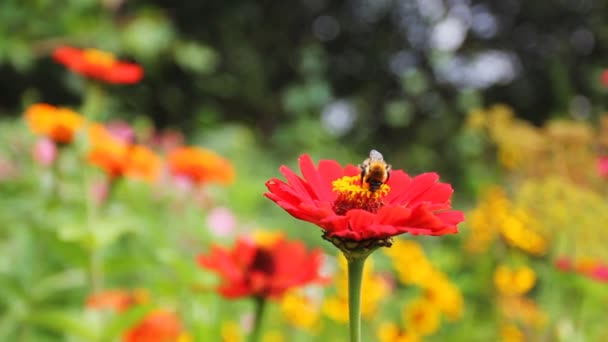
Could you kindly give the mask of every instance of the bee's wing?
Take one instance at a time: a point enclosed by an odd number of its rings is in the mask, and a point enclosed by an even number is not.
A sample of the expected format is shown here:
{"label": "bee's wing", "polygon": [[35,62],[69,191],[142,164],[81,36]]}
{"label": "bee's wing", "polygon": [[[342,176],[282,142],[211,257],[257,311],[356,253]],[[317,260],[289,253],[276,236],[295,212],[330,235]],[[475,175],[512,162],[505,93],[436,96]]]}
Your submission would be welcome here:
{"label": "bee's wing", "polygon": [[371,160],[383,160],[383,155],[381,153],[374,149],[372,149],[369,154],[370,161]]}

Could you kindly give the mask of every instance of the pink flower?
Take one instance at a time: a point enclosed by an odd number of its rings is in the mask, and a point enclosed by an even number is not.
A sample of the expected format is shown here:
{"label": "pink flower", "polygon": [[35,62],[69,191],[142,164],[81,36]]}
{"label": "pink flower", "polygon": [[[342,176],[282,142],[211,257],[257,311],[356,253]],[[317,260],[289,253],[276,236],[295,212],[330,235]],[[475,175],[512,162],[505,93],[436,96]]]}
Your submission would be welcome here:
{"label": "pink flower", "polygon": [[608,282],[608,266],[606,265],[599,265],[590,272],[589,276],[593,279],[597,281],[604,282]]}
{"label": "pink flower", "polygon": [[597,170],[598,174],[602,177],[608,177],[608,156],[599,156],[597,160]]}
{"label": "pink flower", "polygon": [[215,235],[219,237],[226,237],[231,235],[234,231],[236,224],[236,220],[234,216],[231,211],[227,208],[223,207],[217,207],[212,209],[208,215],[207,220],[207,224],[210,231]]}
{"label": "pink flower", "polygon": [[110,135],[119,140],[125,143],[135,143],[136,137],[134,129],[127,123],[123,121],[118,120],[109,122],[105,125],[106,129],[110,134]]}
{"label": "pink flower", "polygon": [[36,162],[43,166],[47,167],[53,164],[56,159],[58,153],[57,148],[55,144],[51,139],[47,138],[41,138],[35,143],[33,150],[33,157]]}

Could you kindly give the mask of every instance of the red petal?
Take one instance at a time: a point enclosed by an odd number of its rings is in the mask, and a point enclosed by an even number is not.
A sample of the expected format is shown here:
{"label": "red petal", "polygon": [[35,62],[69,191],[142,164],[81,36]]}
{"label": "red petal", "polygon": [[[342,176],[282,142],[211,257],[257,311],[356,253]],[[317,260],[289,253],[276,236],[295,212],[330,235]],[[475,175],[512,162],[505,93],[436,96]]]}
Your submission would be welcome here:
{"label": "red petal", "polygon": [[331,183],[327,186],[320,174],[316,169],[309,155],[305,154],[299,158],[299,163],[300,169],[305,180],[307,181],[310,188],[315,194],[317,199],[320,199],[324,201],[332,201],[335,197],[332,193]]}
{"label": "red petal", "polygon": [[439,177],[436,173],[425,173],[415,177],[408,186],[402,188],[392,187],[390,197],[387,196],[387,200],[389,204],[409,206],[411,201],[422,195],[432,187],[438,181]]}
{"label": "red petal", "polygon": [[143,77],[143,71],[142,67],[137,64],[131,63],[118,62],[107,70],[103,76],[104,80],[110,83],[131,84],[139,82]]}

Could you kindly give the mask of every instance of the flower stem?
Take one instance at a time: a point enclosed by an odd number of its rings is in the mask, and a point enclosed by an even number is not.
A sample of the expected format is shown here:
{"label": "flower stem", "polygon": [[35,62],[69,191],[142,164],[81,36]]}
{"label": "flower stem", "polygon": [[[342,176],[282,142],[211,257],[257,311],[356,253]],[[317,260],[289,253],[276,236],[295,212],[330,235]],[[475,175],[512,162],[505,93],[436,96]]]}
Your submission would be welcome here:
{"label": "flower stem", "polygon": [[104,109],[105,95],[101,85],[93,81],[89,81],[86,86],[86,91],[84,101],[82,105],[81,112],[87,119],[92,121],[96,121],[101,119],[101,115]]}
{"label": "flower stem", "polygon": [[361,300],[361,289],[363,272],[365,261],[367,256],[348,258],[348,282],[349,314],[350,338],[350,342],[361,342],[361,310],[360,306]]}
{"label": "flower stem", "polygon": [[266,305],[266,299],[262,297],[255,297],[255,311],[254,324],[253,329],[249,337],[249,342],[255,342],[259,341],[260,332],[264,313]]}

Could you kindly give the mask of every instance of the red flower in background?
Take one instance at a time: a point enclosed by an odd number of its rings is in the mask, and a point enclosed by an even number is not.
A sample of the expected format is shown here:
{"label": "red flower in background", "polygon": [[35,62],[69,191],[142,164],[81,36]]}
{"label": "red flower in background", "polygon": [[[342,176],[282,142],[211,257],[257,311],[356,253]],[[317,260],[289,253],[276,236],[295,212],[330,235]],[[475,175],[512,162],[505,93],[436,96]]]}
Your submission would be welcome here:
{"label": "red flower in background", "polygon": [[154,153],[153,151],[142,145],[131,144],[114,137],[102,124],[93,124],[89,129],[89,137],[91,148],[88,155],[88,162],[104,170],[108,176],[112,180],[123,177],[146,180],[152,182],[156,180],[160,174],[161,168],[161,158]]}
{"label": "red flower in background", "polygon": [[605,87],[608,87],[608,70],[604,70],[601,74],[600,80],[602,85]]}
{"label": "red flower in background", "polygon": [[144,303],[148,301],[148,292],[142,289],[134,290],[112,289],[114,290],[108,290],[90,295],[86,301],[86,307],[93,309],[109,309],[118,312],[122,312],[132,307],[132,306]]}
{"label": "red flower in background", "polygon": [[200,255],[197,260],[201,267],[214,271],[223,279],[223,283],[218,289],[219,293],[227,298],[253,297],[270,298],[279,298],[289,289],[324,280],[319,274],[322,258],[322,253],[318,250],[309,252],[301,242],[285,240],[282,236],[265,243],[257,243],[251,239],[241,238],[237,241],[236,246],[230,250],[217,246],[212,247],[210,255]]}
{"label": "red flower in background", "polygon": [[[294,217],[316,224],[324,230],[324,238],[328,239],[336,244],[335,239],[350,241],[382,240],[404,233],[427,235],[440,235],[458,232],[457,225],[465,219],[461,211],[451,210],[450,199],[454,189],[448,184],[438,182],[439,176],[435,173],[425,173],[412,178],[401,170],[391,171],[390,178],[375,191],[361,185],[361,168],[351,165],[343,167],[334,160],[321,160],[316,168],[308,154],[298,158],[302,178],[284,165],[279,169],[288,182],[273,178],[266,182],[269,192],[264,195],[272,200]],[[390,246],[390,242],[380,242],[379,246]]]}
{"label": "red flower in background", "polygon": [[108,83],[123,84],[131,84],[139,82],[143,76],[143,69],[138,64],[120,61],[111,53],[95,49],[80,49],[66,46],[62,46],[55,49],[53,56],[54,60],[64,65],[69,69],[79,74]]}
{"label": "red flower in background", "polygon": [[141,321],[136,326],[132,328],[123,335],[123,342],[175,342],[185,340],[182,325],[177,315],[172,312],[158,309],[151,312]]}
{"label": "red flower in background", "polygon": [[179,147],[172,149],[167,158],[169,170],[174,177],[181,177],[196,184],[201,184],[213,182],[226,185],[231,183],[234,179],[234,170],[232,164],[227,160],[210,150],[198,147]]}

